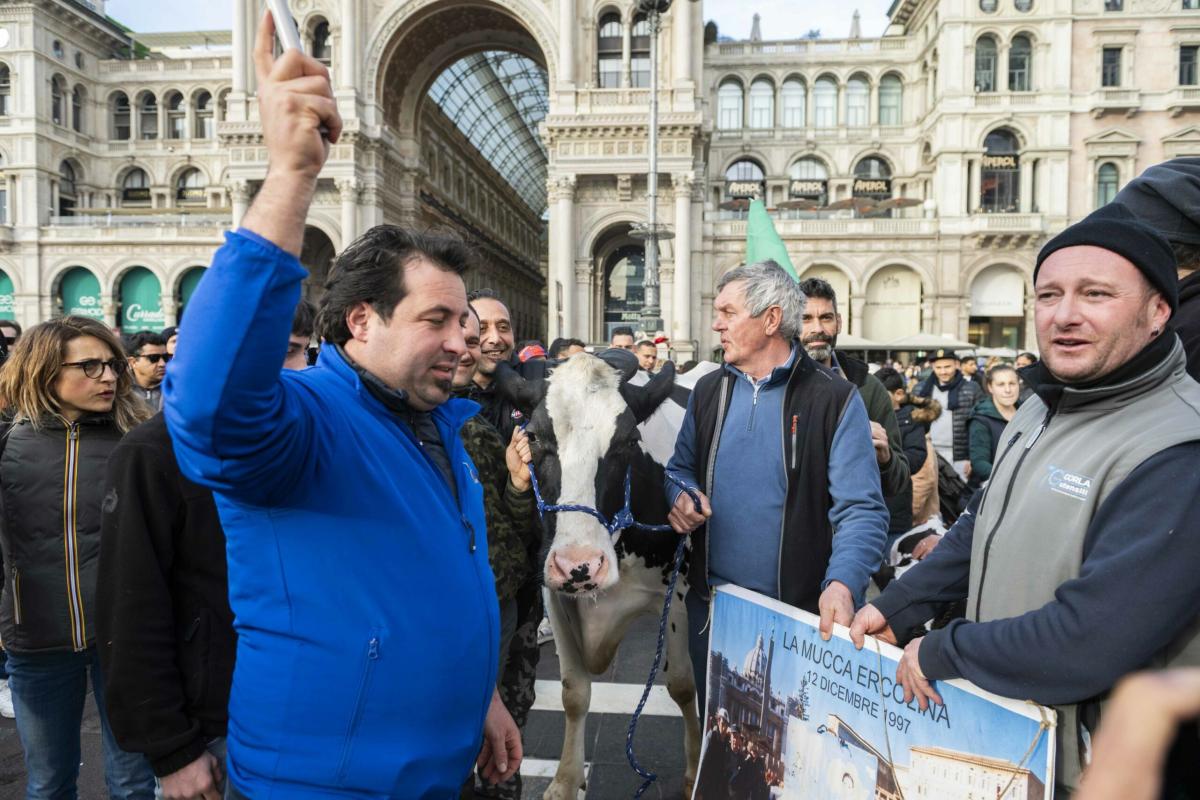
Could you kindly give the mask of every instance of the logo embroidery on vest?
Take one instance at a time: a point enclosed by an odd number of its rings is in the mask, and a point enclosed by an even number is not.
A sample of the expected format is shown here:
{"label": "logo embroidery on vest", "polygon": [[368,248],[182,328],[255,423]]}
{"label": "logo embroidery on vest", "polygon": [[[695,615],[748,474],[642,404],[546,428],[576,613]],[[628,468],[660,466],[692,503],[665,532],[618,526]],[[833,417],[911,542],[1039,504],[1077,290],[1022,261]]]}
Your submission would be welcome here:
{"label": "logo embroidery on vest", "polygon": [[1082,476],[1051,465],[1048,469],[1047,479],[1050,490],[1082,501],[1088,498],[1092,489],[1093,479],[1088,477]]}

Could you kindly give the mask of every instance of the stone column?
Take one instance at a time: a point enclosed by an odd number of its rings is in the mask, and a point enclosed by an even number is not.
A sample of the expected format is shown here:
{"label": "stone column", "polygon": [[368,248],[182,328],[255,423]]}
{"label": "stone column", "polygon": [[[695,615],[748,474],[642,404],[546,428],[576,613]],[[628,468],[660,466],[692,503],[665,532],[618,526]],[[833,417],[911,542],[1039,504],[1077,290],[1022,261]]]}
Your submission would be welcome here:
{"label": "stone column", "polygon": [[247,9],[247,0],[233,0],[233,29],[232,33],[233,49],[232,57],[233,61],[232,89],[233,93],[243,93],[247,91],[248,64],[250,55],[248,45],[250,31],[246,29]]}
{"label": "stone column", "polygon": [[674,274],[672,306],[673,310],[670,337],[674,343],[691,339],[691,275],[692,237],[691,228],[692,193],[695,182],[694,175],[687,173],[679,173],[672,176],[675,205]]}
{"label": "stone column", "polygon": [[232,222],[235,229],[240,226],[241,221],[248,209],[249,205],[249,188],[246,182],[241,180],[236,180],[227,185],[231,200],[232,206]]}
{"label": "stone column", "polygon": [[687,2],[678,2],[671,8],[673,31],[673,40],[674,84],[693,82],[694,78],[692,71],[692,50],[694,43],[691,34],[693,23],[691,0]]}
{"label": "stone column", "polygon": [[622,56],[621,77],[620,84],[621,88],[629,88],[631,85],[631,58],[632,18],[625,18],[622,23]]}
{"label": "stone column", "polygon": [[[1032,207],[1033,191],[1033,180],[1032,163],[1028,158],[1022,157],[1019,166],[1019,209],[1021,213],[1029,213]],[[1094,190],[1091,196],[1094,197]]]}
{"label": "stone column", "polygon": [[863,332],[864,327],[866,300],[865,296],[852,295],[850,299],[850,331],[852,335],[866,338]]}
{"label": "stone column", "polygon": [[338,63],[340,88],[354,90],[357,86],[357,66],[359,57],[358,46],[359,6],[358,0],[341,0],[341,35],[340,50],[334,53]]}
{"label": "stone column", "polygon": [[973,214],[980,208],[981,202],[981,171],[982,156],[970,159],[970,179],[968,183],[968,191],[966,202],[967,214]]}
{"label": "stone column", "polygon": [[[550,266],[549,285],[552,318],[550,328],[554,329],[556,322],[552,315],[557,311],[562,315],[562,328],[556,332],[556,336],[571,336],[576,328],[574,316],[575,294],[574,279],[574,224],[576,175],[566,174],[551,178],[551,199],[553,203],[553,211],[550,221],[554,244]],[[557,284],[562,284],[562,308],[555,308],[557,299]]]}
{"label": "stone column", "polygon": [[337,181],[337,187],[339,191],[341,203],[341,218],[342,250],[346,249],[357,237],[358,233],[357,214],[358,207],[359,187],[357,180],[350,178]]}
{"label": "stone column", "polygon": [[575,83],[575,29],[577,25],[576,0],[559,0],[559,83]]}
{"label": "stone column", "polygon": [[573,272],[575,287],[575,304],[574,308],[575,320],[574,333],[586,341],[593,339],[592,327],[595,316],[592,307],[592,285],[593,273],[589,262],[578,262],[573,265]]}

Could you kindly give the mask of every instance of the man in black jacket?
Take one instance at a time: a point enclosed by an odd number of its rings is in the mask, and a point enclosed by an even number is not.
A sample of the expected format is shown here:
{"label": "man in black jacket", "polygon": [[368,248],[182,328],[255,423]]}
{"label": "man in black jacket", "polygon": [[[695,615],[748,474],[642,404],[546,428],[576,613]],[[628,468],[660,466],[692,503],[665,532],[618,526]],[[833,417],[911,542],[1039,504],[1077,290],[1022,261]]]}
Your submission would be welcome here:
{"label": "man in black jacket", "polygon": [[799,285],[807,300],[802,318],[803,324],[801,341],[811,359],[845,378],[856,386],[866,407],[872,430],[872,439],[880,471],[881,486],[890,517],[889,536],[901,535],[912,527],[912,486],[909,464],[904,453],[896,415],[887,392],[875,376],[871,375],[867,364],[843,352],[835,351],[842,324],[842,317],[838,311],[835,290],[826,280],[811,277]]}
{"label": "man in black jacket", "polygon": [[1114,201],[1124,205],[1138,218],[1160,232],[1170,243],[1177,261],[1179,306],[1171,324],[1182,340],[1187,356],[1188,372],[1195,380],[1200,380],[1200,157],[1186,157],[1175,159],[1149,168],[1119,192]]}
{"label": "man in black jacket", "polygon": [[935,448],[941,457],[952,463],[961,478],[965,481],[970,478],[969,441],[967,425],[974,407],[983,397],[983,391],[978,383],[966,379],[959,368],[960,360],[954,351],[939,348],[930,355],[934,372],[913,391],[914,396],[936,399],[948,414],[944,414],[931,426],[931,437]]}
{"label": "man in black jacket", "polygon": [[[124,436],[108,460],[101,536],[96,619],[111,728],[123,750],[145,754],[160,782],[163,800],[221,800],[224,786],[224,739],[237,640],[228,599],[225,541],[211,491],[186,480],[180,471],[162,412]],[[312,335],[312,307],[302,300],[294,318],[293,337],[306,343]]]}

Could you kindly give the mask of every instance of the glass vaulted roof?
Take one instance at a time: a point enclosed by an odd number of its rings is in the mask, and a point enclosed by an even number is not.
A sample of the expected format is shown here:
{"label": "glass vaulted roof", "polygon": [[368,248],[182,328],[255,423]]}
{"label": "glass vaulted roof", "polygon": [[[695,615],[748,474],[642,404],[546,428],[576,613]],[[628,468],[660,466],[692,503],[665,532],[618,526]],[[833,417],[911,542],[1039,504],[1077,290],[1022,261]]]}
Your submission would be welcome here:
{"label": "glass vaulted roof", "polygon": [[546,176],[548,155],[536,127],[548,114],[548,79],[545,70],[529,58],[509,52],[489,51],[465,56],[441,73],[429,90],[429,96],[453,122],[482,155],[513,187],[520,198],[540,216],[547,208]]}

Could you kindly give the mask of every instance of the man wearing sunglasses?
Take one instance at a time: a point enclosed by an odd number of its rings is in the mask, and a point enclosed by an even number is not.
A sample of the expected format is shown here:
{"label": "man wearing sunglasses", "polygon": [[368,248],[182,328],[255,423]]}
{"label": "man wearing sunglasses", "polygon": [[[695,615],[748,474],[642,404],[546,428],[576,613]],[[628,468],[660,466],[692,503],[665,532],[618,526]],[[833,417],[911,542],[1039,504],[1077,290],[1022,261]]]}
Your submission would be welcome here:
{"label": "man wearing sunglasses", "polygon": [[126,339],[126,351],[129,355],[128,359],[134,380],[134,390],[155,412],[161,411],[163,402],[161,386],[171,356],[167,351],[166,342],[160,334],[146,331],[134,334]]}

